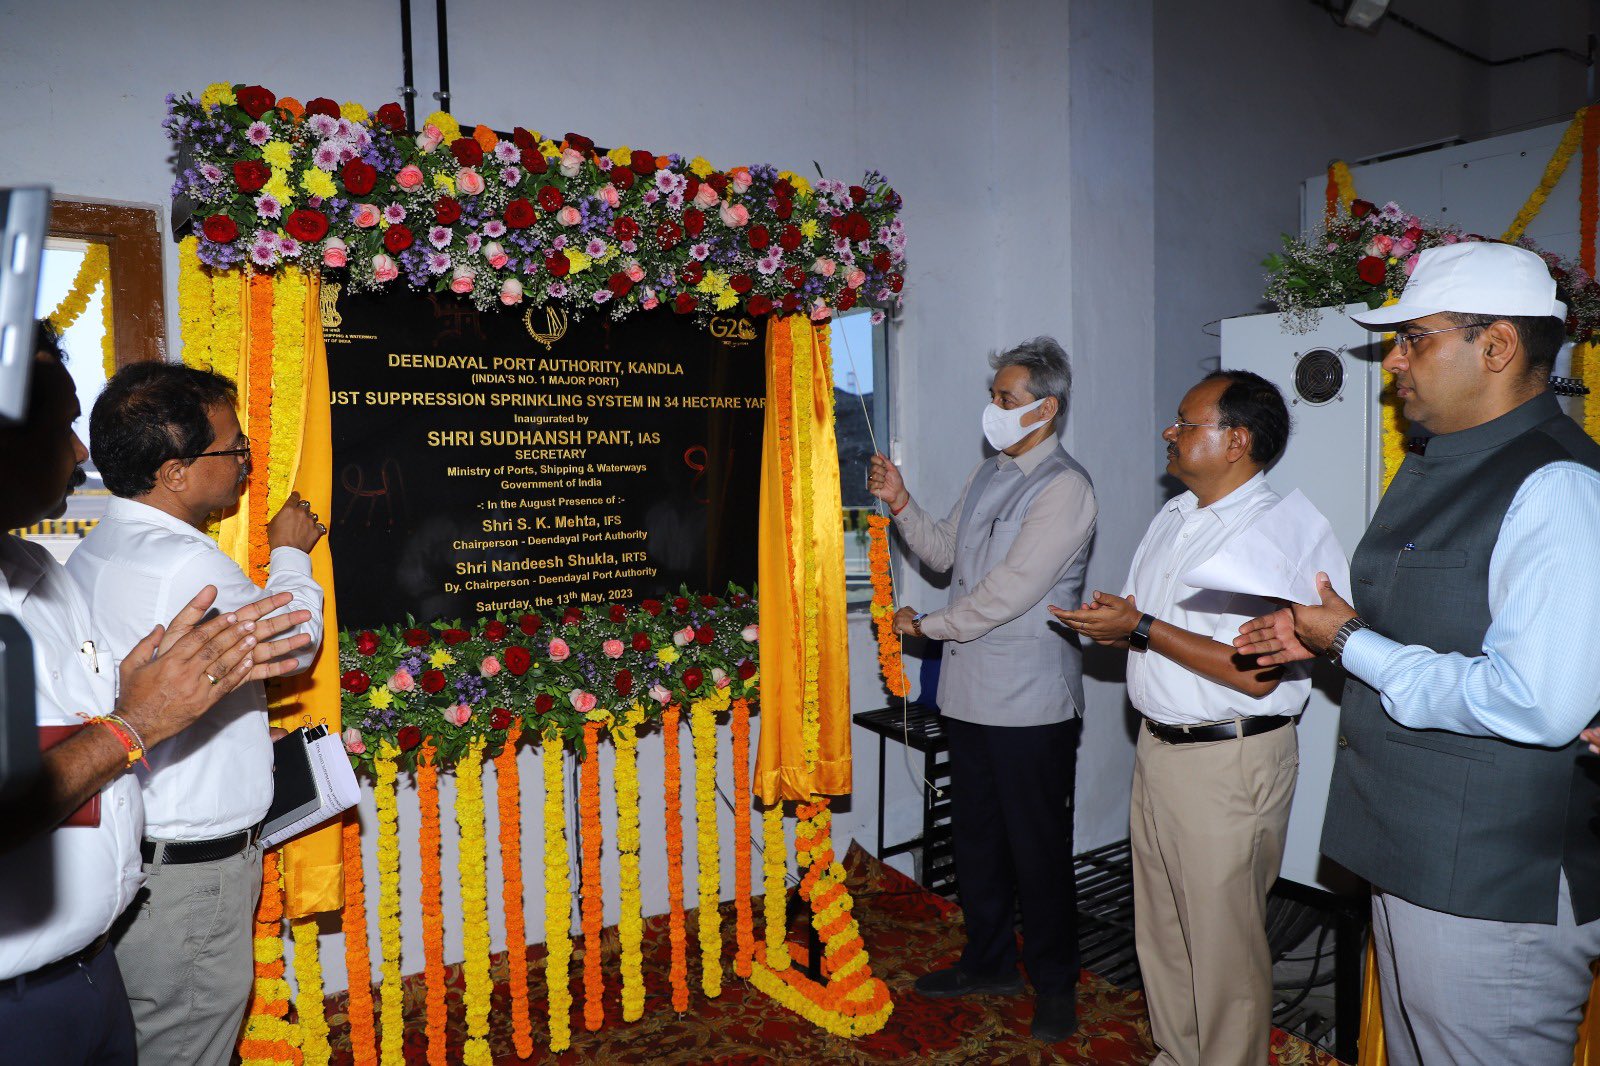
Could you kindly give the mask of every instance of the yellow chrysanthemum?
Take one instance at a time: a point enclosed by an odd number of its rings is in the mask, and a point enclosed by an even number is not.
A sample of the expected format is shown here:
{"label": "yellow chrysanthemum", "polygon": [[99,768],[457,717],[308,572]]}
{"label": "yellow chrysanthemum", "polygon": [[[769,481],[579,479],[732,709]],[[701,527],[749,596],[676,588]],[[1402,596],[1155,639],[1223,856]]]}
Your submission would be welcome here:
{"label": "yellow chrysanthemum", "polygon": [[593,261],[587,254],[578,249],[568,248],[565,253],[570,265],[570,273],[575,274],[585,271],[592,265]]}
{"label": "yellow chrysanthemum", "polygon": [[369,688],[369,705],[378,710],[385,710],[391,707],[393,702],[393,696],[390,690],[384,686]]}
{"label": "yellow chrysanthemum", "polygon": [[236,100],[231,84],[219,82],[209,85],[202,93],[200,100],[201,105],[207,109],[221,105],[233,105]]}
{"label": "yellow chrysanthemum", "polygon": [[560,153],[560,148],[556,143],[546,138],[538,141],[537,148],[540,153],[549,159],[554,159],[559,157]]}
{"label": "yellow chrysanthemum", "polygon": [[696,156],[690,161],[689,168],[691,172],[698,177],[704,179],[716,170],[713,165],[702,157]]}
{"label": "yellow chrysanthemum", "polygon": [[807,179],[793,172],[783,170],[779,175],[780,179],[788,180],[794,188],[797,195],[809,195],[811,191],[811,184]]}
{"label": "yellow chrysanthemum", "polygon": [[265,184],[262,191],[277,200],[283,209],[287,210],[294,199],[294,194],[286,176],[281,172],[274,170],[272,178]]}
{"label": "yellow chrysanthemum", "polygon": [[292,148],[288,143],[281,141],[271,141],[263,147],[262,155],[265,162],[275,169],[285,170],[290,167],[292,160]]}
{"label": "yellow chrysanthemum", "polygon": [[311,168],[304,172],[301,181],[301,187],[311,195],[327,199],[335,196],[337,191],[331,176],[322,170],[315,168]]}
{"label": "yellow chrysanthemum", "polygon": [[732,289],[724,289],[716,295],[714,302],[715,309],[719,311],[726,311],[738,305],[739,301],[738,295]]}
{"label": "yellow chrysanthemum", "polygon": [[630,147],[625,145],[620,145],[610,150],[608,156],[614,164],[625,166],[631,164],[632,152]]}
{"label": "yellow chrysanthemum", "polygon": [[714,295],[726,290],[728,283],[728,275],[724,272],[714,270],[706,272],[696,287],[698,291]]}
{"label": "yellow chrysanthemum", "polygon": [[424,120],[424,126],[431,125],[438,129],[443,136],[446,144],[458,139],[461,135],[459,123],[449,113],[441,111],[435,111]]}
{"label": "yellow chrysanthemum", "polygon": [[368,121],[369,115],[367,110],[362,104],[352,101],[342,103],[340,110],[342,116],[353,123],[364,123]]}
{"label": "yellow chrysanthemum", "polygon": [[430,658],[430,665],[435,668],[441,669],[449,665],[453,665],[456,661],[451,653],[441,647],[433,653]]}
{"label": "yellow chrysanthemum", "polygon": [[453,195],[456,192],[454,179],[449,175],[441,173],[435,173],[433,177],[434,186]]}
{"label": "yellow chrysanthemum", "polygon": [[808,240],[816,238],[819,229],[818,222],[814,219],[807,219],[801,223],[800,228],[802,236]]}
{"label": "yellow chrysanthemum", "polygon": [[658,650],[656,654],[658,661],[664,664],[670,664],[676,662],[680,657],[678,651],[674,646],[668,645]]}

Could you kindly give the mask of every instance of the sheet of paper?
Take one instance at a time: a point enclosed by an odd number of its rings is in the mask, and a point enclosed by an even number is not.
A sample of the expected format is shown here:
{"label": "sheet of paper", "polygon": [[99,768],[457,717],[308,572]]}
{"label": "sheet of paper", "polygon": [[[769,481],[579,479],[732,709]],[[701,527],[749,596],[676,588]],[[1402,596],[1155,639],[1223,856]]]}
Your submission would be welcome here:
{"label": "sheet of paper", "polygon": [[1348,560],[1327,519],[1297,488],[1206,561],[1191,570],[1181,579],[1191,587],[1257,595],[1311,605],[1321,603],[1316,581],[1317,572],[1326,572],[1336,592],[1348,602],[1351,598]]}

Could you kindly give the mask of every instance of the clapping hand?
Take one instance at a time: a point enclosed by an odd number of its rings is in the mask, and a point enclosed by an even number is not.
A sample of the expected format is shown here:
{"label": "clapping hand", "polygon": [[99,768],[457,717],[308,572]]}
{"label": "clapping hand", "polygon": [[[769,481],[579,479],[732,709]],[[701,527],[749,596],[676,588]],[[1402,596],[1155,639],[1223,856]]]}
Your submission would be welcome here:
{"label": "clapping hand", "polygon": [[1142,617],[1133,595],[1124,598],[1095,590],[1092,602],[1084,603],[1079,610],[1068,611],[1051,605],[1047,608],[1064,625],[1104,646],[1126,647],[1129,636],[1138,625]]}
{"label": "clapping hand", "polygon": [[1317,578],[1322,604],[1313,606],[1291,604],[1277,611],[1250,620],[1240,627],[1240,634],[1232,643],[1242,654],[1257,656],[1258,665],[1271,666],[1312,659],[1326,650],[1341,626],[1356,615],[1354,608],[1335,592],[1326,573],[1318,573]]}

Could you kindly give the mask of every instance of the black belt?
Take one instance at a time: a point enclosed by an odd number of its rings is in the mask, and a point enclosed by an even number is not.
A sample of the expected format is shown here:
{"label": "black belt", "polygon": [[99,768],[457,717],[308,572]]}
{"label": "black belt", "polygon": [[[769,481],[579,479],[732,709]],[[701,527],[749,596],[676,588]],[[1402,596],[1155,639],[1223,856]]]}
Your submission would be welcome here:
{"label": "black belt", "polygon": [[1166,725],[1146,719],[1145,724],[1151,735],[1157,739],[1170,744],[1180,744],[1229,740],[1257,735],[1277,729],[1294,721],[1292,717],[1284,715],[1263,715],[1244,718],[1238,722],[1205,725],[1185,726]]}
{"label": "black belt", "polygon": [[39,984],[68,974],[94,959],[108,944],[110,933],[103,933],[89,945],[79,951],[24,974],[0,981],[0,992],[9,992],[23,988],[29,984]]}
{"label": "black belt", "polygon": [[214,861],[232,857],[242,852],[254,841],[257,829],[250,828],[222,837],[201,841],[166,842],[144,839],[141,844],[141,854],[144,864],[155,864],[159,861],[163,865],[180,865]]}

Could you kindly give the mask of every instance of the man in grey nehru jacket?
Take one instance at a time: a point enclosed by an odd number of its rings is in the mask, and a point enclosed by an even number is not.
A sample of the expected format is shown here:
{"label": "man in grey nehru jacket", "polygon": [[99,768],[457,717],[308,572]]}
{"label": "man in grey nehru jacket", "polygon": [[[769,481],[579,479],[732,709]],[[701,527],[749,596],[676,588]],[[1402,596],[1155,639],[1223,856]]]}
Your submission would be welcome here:
{"label": "man in grey nehru jacket", "polygon": [[1471,242],[1423,251],[1398,304],[1354,316],[1361,325],[1395,330],[1395,343],[1384,360],[1409,423],[1428,434],[1423,452],[1407,455],[1355,553],[1351,567],[1354,607],[1325,587],[1321,606],[1279,610],[1243,626],[1235,645],[1269,663],[1327,654],[1348,673],[1322,845],[1323,853],[1370,882],[1387,1054],[1393,1064],[1569,1066],[1600,943],[1600,772],[1579,735],[1600,712],[1600,661],[1592,634],[1600,600],[1600,449],[1561,411],[1547,381],[1565,335],[1565,311],[1544,261],[1513,245]]}
{"label": "man in grey nehru jacket", "polygon": [[868,487],[889,506],[906,545],[934,570],[952,572],[949,604],[924,614],[903,606],[895,617],[896,631],[945,641],[938,698],[949,743],[954,854],[968,942],[958,964],[917,979],[917,992],[934,997],[1020,993],[1014,918],[1020,902],[1024,964],[1036,995],[1033,1035],[1046,1042],[1062,1041],[1076,1030],[1075,987],[1080,967],[1075,922],[1071,800],[1083,702],[1081,651],[1075,637],[1050,624],[1049,602],[1079,602],[1097,511],[1089,475],[1060,445],[1072,377],[1066,354],[1054,340],[1043,336],[992,357],[991,404],[983,411],[983,432],[998,454],[978,464],[945,519],[927,514],[908,494],[899,472],[883,455],[873,457]]}

